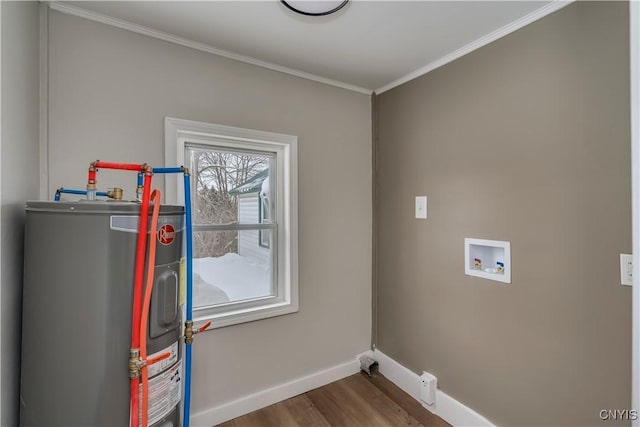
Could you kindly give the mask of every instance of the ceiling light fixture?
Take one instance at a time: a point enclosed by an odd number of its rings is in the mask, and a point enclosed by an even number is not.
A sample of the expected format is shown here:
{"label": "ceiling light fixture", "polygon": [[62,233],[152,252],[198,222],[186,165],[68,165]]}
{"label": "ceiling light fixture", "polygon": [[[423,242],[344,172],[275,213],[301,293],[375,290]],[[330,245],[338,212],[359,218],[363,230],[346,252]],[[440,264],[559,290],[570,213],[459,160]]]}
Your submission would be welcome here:
{"label": "ceiling light fixture", "polygon": [[297,13],[308,16],[322,16],[334,13],[341,9],[347,4],[349,0],[339,1],[317,0],[319,1],[303,0],[280,0],[284,5],[291,10]]}

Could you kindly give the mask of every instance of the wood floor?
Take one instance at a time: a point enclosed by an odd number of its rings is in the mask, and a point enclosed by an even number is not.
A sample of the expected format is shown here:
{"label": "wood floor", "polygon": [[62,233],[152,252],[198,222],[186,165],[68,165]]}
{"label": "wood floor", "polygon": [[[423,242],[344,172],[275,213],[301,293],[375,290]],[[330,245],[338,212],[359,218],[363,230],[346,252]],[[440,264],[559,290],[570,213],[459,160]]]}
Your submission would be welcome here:
{"label": "wood floor", "polygon": [[222,427],[293,427],[360,426],[364,427],[431,426],[445,427],[450,425],[443,420],[422,407],[419,403],[380,374],[376,373],[372,378],[363,373],[358,373],[341,380],[221,424]]}

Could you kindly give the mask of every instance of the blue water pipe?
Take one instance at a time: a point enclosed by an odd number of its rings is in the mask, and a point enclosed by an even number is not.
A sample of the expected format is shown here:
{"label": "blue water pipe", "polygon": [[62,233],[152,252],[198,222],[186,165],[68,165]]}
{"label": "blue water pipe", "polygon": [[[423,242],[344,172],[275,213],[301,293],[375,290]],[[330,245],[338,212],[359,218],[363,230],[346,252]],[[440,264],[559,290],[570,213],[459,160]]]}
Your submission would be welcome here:
{"label": "blue water pipe", "polygon": [[162,168],[153,168],[152,171],[154,173],[183,173],[186,171],[184,167],[164,167]]}
{"label": "blue water pipe", "polygon": [[[193,277],[192,230],[191,191],[190,178],[190,174],[187,168],[181,167],[166,167],[162,168],[153,168],[152,173],[184,173],[184,179],[185,218],[186,250],[186,323],[192,323],[192,310],[193,306],[192,299],[192,281]],[[185,380],[183,422],[182,427],[189,427],[190,421],[191,378],[192,352],[192,343],[185,340]]]}
{"label": "blue water pipe", "polygon": [[[87,190],[82,190],[70,189],[60,188],[58,189],[57,189],[54,197],[54,201],[60,201],[61,195],[62,194],[86,195],[87,195]],[[106,192],[99,192],[99,190],[96,194],[97,196],[108,197],[108,193]]]}
{"label": "blue water pipe", "polygon": [[[187,169],[184,174],[184,189],[185,207],[186,229],[186,254],[187,290],[186,313],[186,322],[192,322],[192,229],[191,202],[190,175]],[[192,349],[191,343],[187,343],[185,357],[185,397],[184,408],[183,427],[189,427],[191,388],[191,369]]]}

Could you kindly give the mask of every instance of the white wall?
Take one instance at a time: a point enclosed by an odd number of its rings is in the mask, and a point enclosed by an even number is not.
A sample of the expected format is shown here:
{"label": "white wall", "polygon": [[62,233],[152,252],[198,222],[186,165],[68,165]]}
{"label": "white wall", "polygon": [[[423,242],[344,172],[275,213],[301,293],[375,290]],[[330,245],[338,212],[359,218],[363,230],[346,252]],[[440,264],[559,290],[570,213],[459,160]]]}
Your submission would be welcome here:
{"label": "white wall", "polygon": [[[349,360],[370,347],[371,226],[370,101],[368,96],[248,65],[53,11],[50,16],[49,85],[49,195],[57,186],[84,187],[88,162],[95,159],[163,164],[163,121],[166,116],[295,135],[299,142],[299,313],[210,331],[198,337],[194,346],[194,381],[192,414],[249,394]],[[120,185],[133,190],[135,178],[101,171],[98,178],[100,187]]]}
{"label": "white wall", "polygon": [[24,212],[24,201],[38,198],[39,79],[39,15],[37,2],[4,2],[0,3],[1,13],[1,34],[2,91],[0,147],[1,157],[1,276],[1,379],[1,412],[0,426],[14,426],[18,423],[19,399],[20,345],[23,232]]}

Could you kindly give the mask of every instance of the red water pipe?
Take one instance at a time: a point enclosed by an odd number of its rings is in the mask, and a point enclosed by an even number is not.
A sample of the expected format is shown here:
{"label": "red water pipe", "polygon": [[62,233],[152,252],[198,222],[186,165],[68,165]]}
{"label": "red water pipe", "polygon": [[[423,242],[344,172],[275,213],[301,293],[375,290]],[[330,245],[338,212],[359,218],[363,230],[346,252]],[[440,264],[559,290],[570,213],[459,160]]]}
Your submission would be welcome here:
{"label": "red water pipe", "polygon": [[105,162],[99,160],[91,164],[96,168],[126,170],[144,172],[147,168],[147,164],[131,164],[125,163]]}
{"label": "red water pipe", "polygon": [[159,190],[154,190],[151,195],[153,206],[149,239],[149,244],[146,280],[139,331],[140,335],[140,357],[143,363],[141,369],[142,394],[141,411],[141,427],[147,427],[148,423],[148,365],[158,361],[157,359],[153,361],[147,361],[147,325],[154,278],[155,258],[156,254],[157,228],[158,218],[161,200],[161,194]]}
{"label": "red water pipe", "polygon": [[133,312],[132,339],[133,348],[138,348],[140,339],[140,331],[139,326],[141,314],[142,293],[144,277],[144,270],[146,255],[146,248],[148,228],[148,220],[150,200],[150,190],[152,177],[151,170],[145,171],[143,187],[143,194],[141,206],[138,236],[136,254],[136,260],[134,276]]}
{"label": "red water pipe", "polygon": [[87,196],[91,199],[90,194],[95,194],[93,193],[97,192],[97,188],[96,173],[97,171],[93,163],[92,163],[89,168],[88,173],[88,179],[86,188],[87,192]]}
{"label": "red water pipe", "polygon": [[[142,297],[142,291],[144,279],[144,272],[148,226],[148,221],[150,198],[150,192],[152,176],[151,168],[146,167],[143,186],[143,195],[140,214],[138,238],[137,243],[134,279],[132,321],[131,344],[132,355],[139,351],[140,340],[140,328]],[[130,427],[138,427],[140,411],[139,408],[139,376],[136,376],[130,380],[131,400]]]}
{"label": "red water pipe", "polygon": [[125,170],[144,172],[148,169],[151,169],[145,164],[130,164],[126,163],[104,162],[99,160],[91,163],[88,172],[87,192],[95,192],[97,188],[97,172],[98,168],[112,169]]}
{"label": "red water pipe", "polygon": [[96,161],[89,164],[87,192],[95,191],[97,180],[96,176],[98,168],[113,169],[135,171],[144,173],[143,193],[140,214],[136,254],[134,277],[130,358],[129,362],[130,378],[130,427],[139,427],[140,405],[139,398],[140,378],[140,368],[145,361],[140,359],[140,328],[143,284],[144,280],[144,269],[146,257],[146,252],[152,172],[152,168],[144,164],[134,164]]}
{"label": "red water pipe", "polygon": [[95,184],[96,182],[96,172],[97,172],[95,167],[93,164],[89,167],[88,176],[88,182],[91,183]]}

